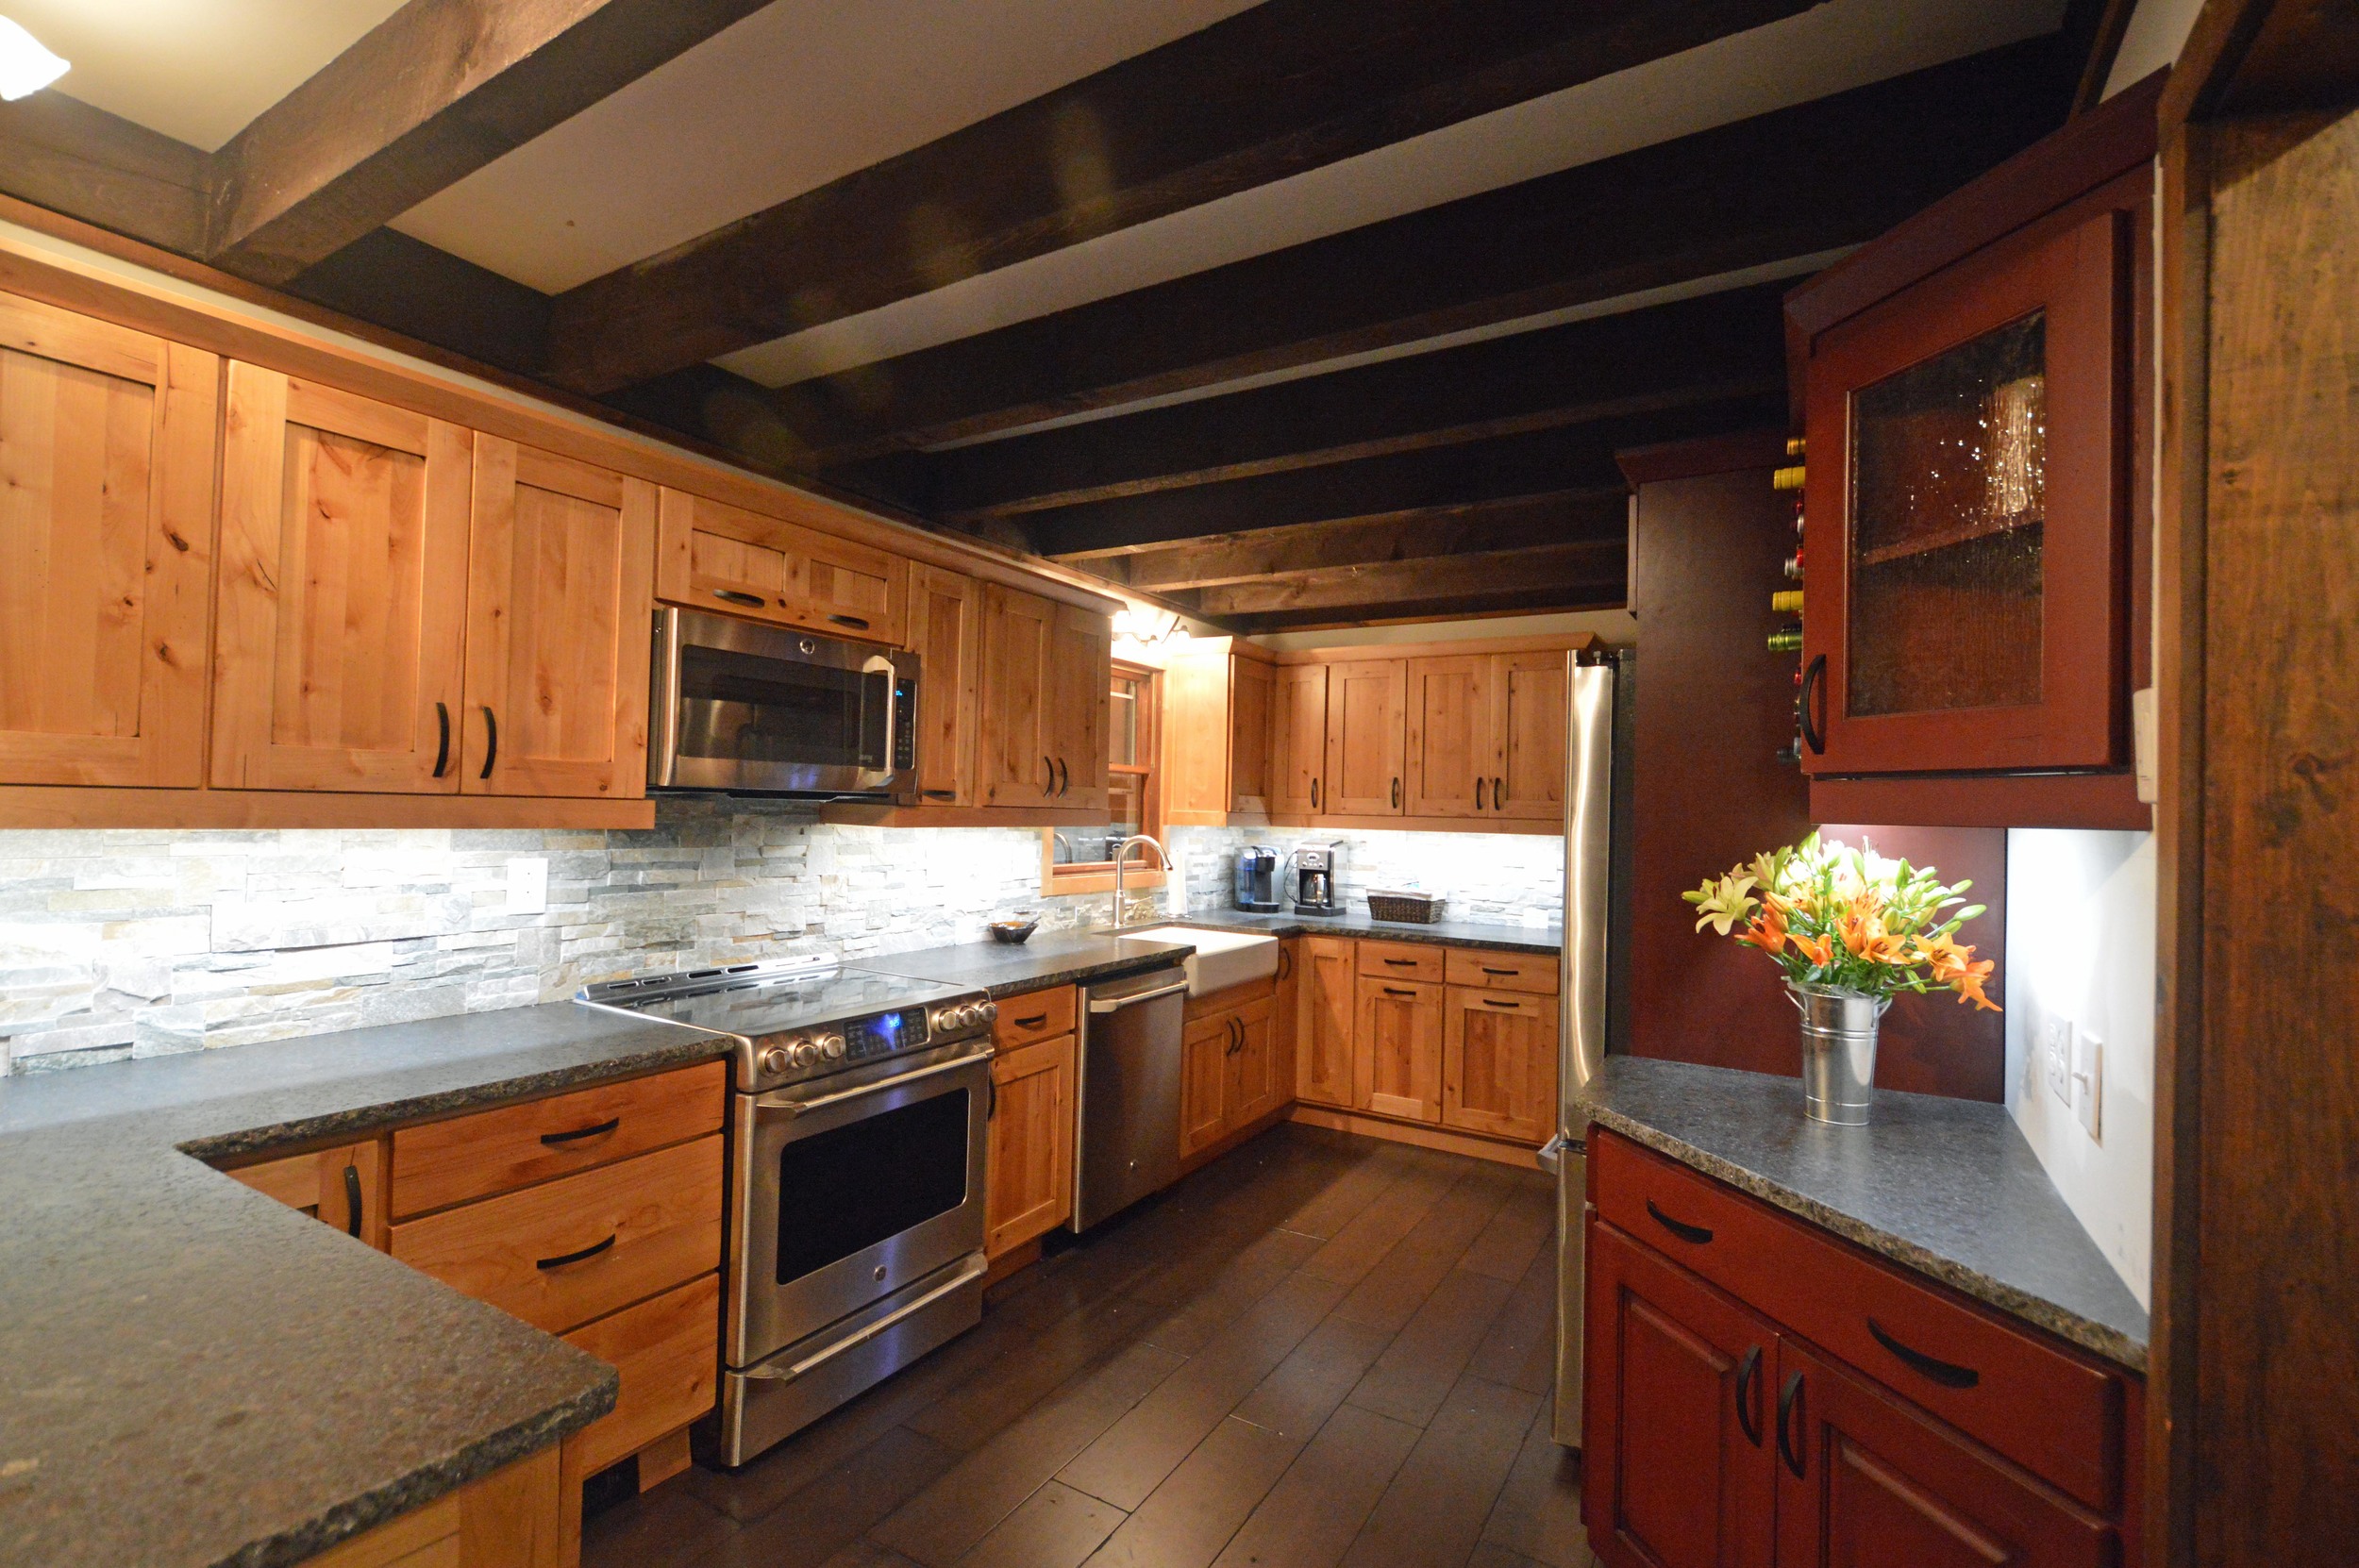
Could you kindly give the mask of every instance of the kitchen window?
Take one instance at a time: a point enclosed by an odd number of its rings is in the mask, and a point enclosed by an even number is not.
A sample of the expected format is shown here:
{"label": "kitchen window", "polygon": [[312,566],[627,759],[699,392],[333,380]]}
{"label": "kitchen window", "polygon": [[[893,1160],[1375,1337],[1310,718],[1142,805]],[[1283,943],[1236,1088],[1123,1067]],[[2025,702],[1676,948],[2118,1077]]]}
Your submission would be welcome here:
{"label": "kitchen window", "polygon": [[[1110,891],[1113,885],[1112,849],[1126,837],[1142,833],[1164,840],[1160,782],[1161,673],[1151,668],[1116,660],[1112,666],[1109,715],[1108,795],[1111,819],[1106,826],[1043,829],[1043,893],[1060,894]],[[1145,889],[1163,886],[1164,873],[1144,851],[1136,851],[1124,878],[1127,887]]]}

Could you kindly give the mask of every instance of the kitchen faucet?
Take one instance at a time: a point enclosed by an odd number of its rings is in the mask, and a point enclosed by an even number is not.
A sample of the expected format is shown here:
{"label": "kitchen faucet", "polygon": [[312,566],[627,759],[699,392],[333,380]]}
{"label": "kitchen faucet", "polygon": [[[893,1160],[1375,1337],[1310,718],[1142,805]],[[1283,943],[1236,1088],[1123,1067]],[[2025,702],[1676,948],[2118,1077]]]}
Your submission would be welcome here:
{"label": "kitchen faucet", "polygon": [[1139,834],[1121,839],[1114,846],[1113,858],[1114,876],[1113,903],[1113,927],[1118,933],[1126,924],[1125,877],[1129,852],[1134,846],[1145,845],[1153,850],[1163,869],[1168,872],[1172,866],[1167,854],[1158,841],[1149,836]]}

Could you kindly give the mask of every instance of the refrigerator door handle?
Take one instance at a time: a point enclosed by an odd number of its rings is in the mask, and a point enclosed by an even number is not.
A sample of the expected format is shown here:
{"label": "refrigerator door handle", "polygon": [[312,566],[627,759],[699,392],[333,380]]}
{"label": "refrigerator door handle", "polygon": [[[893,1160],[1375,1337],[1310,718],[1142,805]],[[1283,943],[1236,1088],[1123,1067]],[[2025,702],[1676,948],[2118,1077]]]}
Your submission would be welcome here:
{"label": "refrigerator door handle", "polygon": [[1562,1168],[1562,1156],[1569,1141],[1564,1133],[1559,1132],[1537,1151],[1535,1158],[1540,1170],[1551,1176],[1560,1176]]}

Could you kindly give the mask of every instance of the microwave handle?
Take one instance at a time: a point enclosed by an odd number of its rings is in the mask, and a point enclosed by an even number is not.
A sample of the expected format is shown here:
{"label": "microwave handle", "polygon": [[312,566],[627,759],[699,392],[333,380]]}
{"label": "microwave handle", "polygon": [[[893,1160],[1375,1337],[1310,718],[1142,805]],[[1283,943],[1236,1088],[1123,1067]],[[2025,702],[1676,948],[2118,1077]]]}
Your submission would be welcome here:
{"label": "microwave handle", "polygon": [[875,674],[884,676],[887,697],[885,710],[886,720],[881,761],[882,771],[891,772],[900,717],[897,687],[898,672],[891,659],[880,653],[870,657],[862,665],[862,675]]}
{"label": "microwave handle", "polygon": [[650,705],[647,759],[649,784],[661,787],[670,784],[677,741],[678,709],[680,700],[679,610],[675,607],[661,607],[654,612],[652,659],[653,685]]}

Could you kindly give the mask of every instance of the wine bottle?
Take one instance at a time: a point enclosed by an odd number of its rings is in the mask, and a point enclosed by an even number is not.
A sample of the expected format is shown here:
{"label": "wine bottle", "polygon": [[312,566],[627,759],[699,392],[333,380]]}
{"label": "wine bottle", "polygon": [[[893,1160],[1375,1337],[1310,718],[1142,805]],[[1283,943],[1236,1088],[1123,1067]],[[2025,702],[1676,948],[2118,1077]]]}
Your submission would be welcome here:
{"label": "wine bottle", "polygon": [[1768,634],[1766,641],[1768,651],[1775,653],[1799,652],[1803,645],[1803,632],[1800,624],[1791,624]]}

